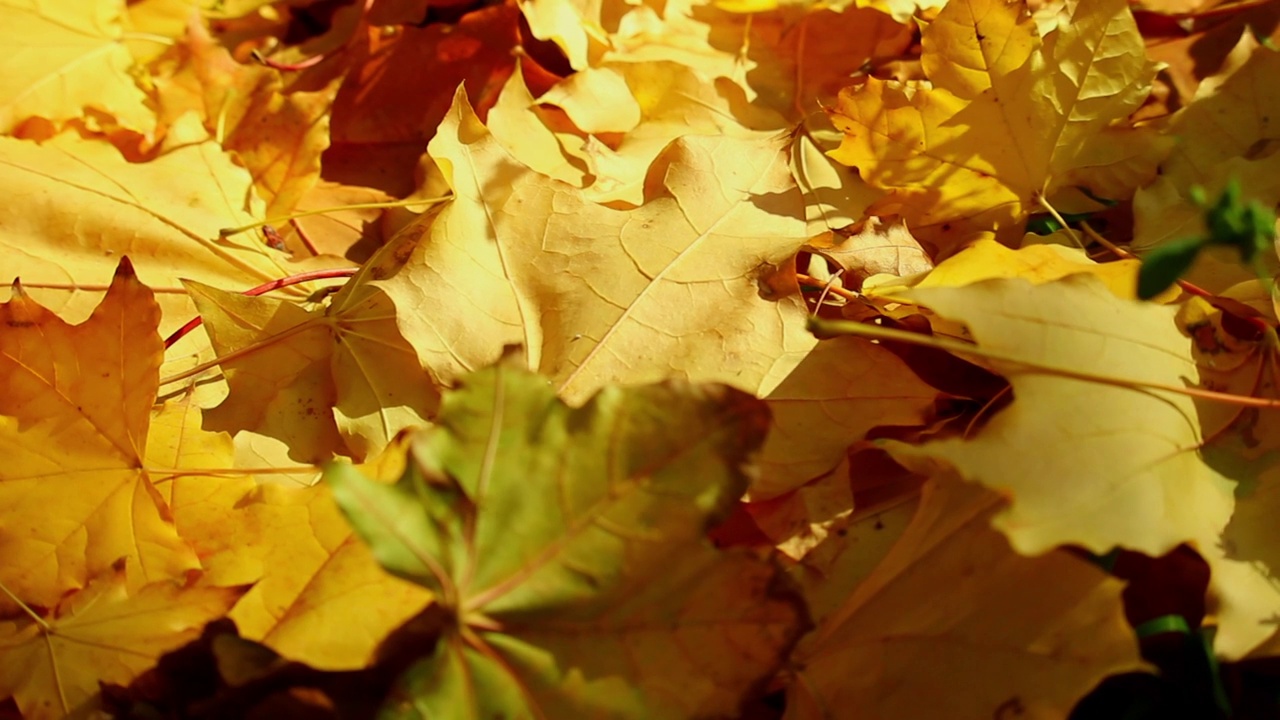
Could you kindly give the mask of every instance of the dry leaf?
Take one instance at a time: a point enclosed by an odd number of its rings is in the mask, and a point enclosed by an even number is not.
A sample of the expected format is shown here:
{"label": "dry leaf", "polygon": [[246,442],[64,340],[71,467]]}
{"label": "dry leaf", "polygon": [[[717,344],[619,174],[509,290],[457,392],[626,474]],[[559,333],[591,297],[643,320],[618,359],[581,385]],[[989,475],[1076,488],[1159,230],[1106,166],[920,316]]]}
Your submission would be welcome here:
{"label": "dry leaf", "polygon": [[871,77],[843,92],[830,117],[846,138],[831,156],[858,169],[869,183],[893,191],[870,210],[876,214],[901,213],[913,228],[938,225],[939,244],[948,245],[970,228],[1020,233],[1027,214],[1037,209],[1042,194],[1062,205],[1058,190],[1082,184],[1101,197],[1120,197],[1152,176],[1163,149],[1154,134],[1112,125],[1142,104],[1155,68],[1144,59],[1141,40],[1125,2],[1068,3],[1052,31],[1043,37],[1020,3],[1003,0],[957,0],[949,3],[923,33],[923,64],[932,86],[908,87]]}
{"label": "dry leaf", "polygon": [[[1011,496],[1011,506],[996,516],[995,523],[1019,553],[1038,554],[1064,544],[1078,545],[1100,554],[1119,546],[1159,557],[1183,542],[1215,542],[1232,513],[1234,484],[1208,464],[1199,452],[1204,439],[1194,401],[1189,397],[1124,383],[1136,381],[1181,387],[1199,378],[1188,339],[1179,332],[1172,308],[1117,298],[1090,275],[1074,275],[1036,286],[1020,279],[990,280],[958,288],[919,288],[898,295],[966,325],[979,347],[1034,365],[1035,369],[994,359],[989,363],[1011,381],[1015,401],[997,414],[971,439],[955,438],[911,448],[897,446],[896,457],[935,457],[955,466],[964,477]],[[1116,378],[1117,384],[1104,384],[1036,370],[1044,366]]]}
{"label": "dry leaf", "polygon": [[155,127],[155,118],[145,105],[147,98],[132,77],[134,60],[123,42],[125,2],[116,0],[86,4],[72,0],[49,2],[38,0],[3,0],[0,4],[0,45],[6,49],[0,64],[0,133],[10,134],[26,119],[36,117],[57,121],[75,119],[87,112],[101,112],[127,129],[149,135]]}
{"label": "dry leaf", "polygon": [[[877,719],[932,717],[943,707],[950,717],[997,717],[1006,712],[1042,717],[1063,717],[1077,700],[1107,674],[1142,668],[1133,634],[1123,619],[1120,582],[1085,562],[1060,551],[1042,558],[1025,558],[1013,552],[988,522],[1001,502],[995,494],[953,479],[936,479],[927,486],[917,514],[895,546],[840,608],[828,615],[797,652],[802,680],[790,686],[786,719],[841,717],[848,714]],[[948,588],[944,598],[936,594],[939,587]]]}
{"label": "dry leaf", "polygon": [[99,682],[126,684],[152,666],[162,654],[196,638],[204,624],[225,614],[246,588],[185,587],[168,581],[154,582],[129,592],[124,561],[119,564],[62,601],[47,618],[20,617],[13,620],[0,620],[0,699],[12,696],[26,720],[55,720],[71,716],[90,716],[96,708]]}
{"label": "dry leaf", "polygon": [[11,594],[0,605],[9,612],[15,599],[31,605],[54,607],[65,592],[83,587],[89,578],[105,572],[123,557],[131,565],[130,588],[176,577],[199,566],[196,555],[175,530],[168,509],[143,462],[146,451],[151,407],[156,394],[162,346],[156,330],[160,312],[151,291],[139,282],[127,260],[122,262],[105,298],[86,322],[72,326],[15,288],[14,298],[0,306],[0,445],[7,460],[0,477],[0,580]]}
{"label": "dry leaf", "polygon": [[903,220],[896,218],[883,219],[872,216],[858,225],[826,233],[809,240],[804,249],[827,258],[847,274],[841,276],[845,285],[858,290],[867,278],[880,273],[903,277],[932,270],[934,266],[928,255],[911,234]]}

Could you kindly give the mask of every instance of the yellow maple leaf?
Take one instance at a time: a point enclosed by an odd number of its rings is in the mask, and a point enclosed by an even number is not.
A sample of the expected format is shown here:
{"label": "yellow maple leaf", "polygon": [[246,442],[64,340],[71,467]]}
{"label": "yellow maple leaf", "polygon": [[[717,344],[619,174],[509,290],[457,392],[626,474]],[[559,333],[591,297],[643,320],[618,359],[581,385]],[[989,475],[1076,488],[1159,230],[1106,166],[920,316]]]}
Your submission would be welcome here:
{"label": "yellow maple leaf", "polygon": [[861,339],[835,338],[818,343],[790,373],[765,397],[773,414],[774,427],[762,450],[760,476],[754,480],[749,491],[753,501],[775,497],[831,470],[844,456],[849,445],[864,438],[869,430],[878,426],[909,426],[925,424],[939,392],[919,379],[897,356],[883,347]]}
{"label": "yellow maple leaf", "polygon": [[460,376],[498,360],[506,346],[523,342],[521,311],[506,277],[505,261],[496,242],[494,223],[483,202],[490,186],[510,184],[529,169],[513,160],[473,114],[461,115],[452,110],[427,148],[453,192],[454,200],[405,228],[367,263],[372,284],[385,291],[395,307],[395,321],[437,386],[451,386]]}
{"label": "yellow maple leaf", "polygon": [[[670,61],[606,63],[574,74],[543,95],[538,101],[559,106],[586,135],[580,148],[566,148],[569,153],[581,156],[595,178],[585,194],[594,202],[605,204],[618,201],[634,206],[644,202],[644,180],[653,161],[675,138],[693,136],[759,137],[787,125],[783,116],[748,102],[743,89],[726,80],[709,82],[692,68]],[[620,133],[620,140],[607,144],[596,136],[605,133]],[[520,148],[513,148],[513,154],[520,160]]]}
{"label": "yellow maple leaf", "polygon": [[[558,133],[548,126],[547,111],[535,98],[524,81],[521,65],[517,63],[516,69],[505,83],[487,117],[487,126],[500,144],[523,164],[544,175],[580,187],[585,184],[585,167],[580,158],[570,155],[562,145]],[[574,141],[582,141],[577,135],[571,135]]]}
{"label": "yellow maple leaf", "polygon": [[966,325],[981,348],[1034,365],[1117,378],[1114,385],[1057,375],[994,359],[990,363],[1011,381],[1016,401],[988,421],[975,437],[950,439],[901,450],[900,456],[925,455],[952,463],[966,478],[1009,494],[1014,502],[994,520],[1019,552],[1034,554],[1072,543],[1102,554],[1119,545],[1158,557],[1184,542],[1216,540],[1232,513],[1234,484],[1212,467],[1199,454],[1204,438],[1193,398],[1125,384],[1125,380],[1180,387],[1199,378],[1188,339],[1179,332],[1173,308],[1117,298],[1091,275],[1082,274],[1035,286],[1022,279],[997,279],[957,288],[917,288],[899,296]]}
{"label": "yellow maple leaf", "polygon": [[[0,191],[9,199],[0,213],[0,249],[5,255],[0,281],[7,284],[19,276],[33,297],[75,321],[88,315],[103,289],[100,279],[108,275],[123,254],[128,253],[140,278],[157,292],[164,312],[160,330],[170,332],[195,315],[195,308],[182,289],[179,276],[223,287],[245,289],[304,269],[249,233],[220,239],[219,229],[249,224],[259,217],[261,205],[252,199],[251,179],[215,142],[203,142],[178,148],[144,164],[128,163],[111,144],[63,135],[41,144],[0,136]],[[285,296],[304,297],[308,291],[298,287],[284,289]]]}
{"label": "yellow maple leaf", "polygon": [[168,581],[152,582],[130,593],[123,562],[60,602],[48,618],[34,614],[0,622],[0,699],[12,696],[26,720],[58,720],[72,715],[90,717],[101,682],[126,684],[152,666],[162,654],[196,638],[204,624],[225,614],[245,591],[243,587],[191,587]]}
{"label": "yellow maple leaf", "polygon": [[909,278],[885,276],[872,278],[864,287],[868,295],[883,298],[891,298],[903,288],[958,287],[996,278],[1022,278],[1036,284],[1052,281],[1076,274],[1087,273],[1097,277],[1116,297],[1136,299],[1138,261],[1124,260],[1101,264],[1091,260],[1083,250],[1052,244],[1036,244],[1014,250],[996,242],[988,232],[979,237],[961,252],[951,257],[928,273]]}
{"label": "yellow maple leaf", "polygon": [[0,5],[0,45],[6,49],[0,61],[0,133],[9,134],[26,119],[39,116],[56,122],[76,118],[91,110],[105,113],[125,128],[149,135],[155,127],[155,117],[145,104],[147,98],[132,77],[134,59],[122,42],[125,1],[119,0],[86,3],[69,0],[46,2],[39,0],[1,0]]}
{"label": "yellow maple leaf", "polygon": [[152,483],[144,463],[150,411],[156,392],[163,345],[156,331],[160,310],[150,290],[139,282],[127,260],[121,264],[104,300],[85,323],[72,326],[29,298],[16,285],[14,298],[0,306],[0,446],[7,460],[0,475],[0,581],[23,602],[49,608],[64,594],[125,557],[138,570],[129,577],[133,586],[174,577],[199,566],[193,552],[173,528],[168,507]]}
{"label": "yellow maple leaf", "polygon": [[872,216],[865,221],[838,231],[831,231],[810,239],[806,244],[805,249],[823,256],[834,263],[847,274],[842,276],[842,284],[858,289],[866,279],[876,274],[889,274],[901,277],[926,272],[935,268],[932,260],[912,235],[904,222],[896,218],[883,219]]}
{"label": "yellow maple leaf", "polygon": [[1266,141],[1275,139],[1277,119],[1280,115],[1280,98],[1268,90],[1270,81],[1280,69],[1280,50],[1260,45],[1251,32],[1244,32],[1231,56],[1243,59],[1202,82],[1192,102],[1178,112],[1170,122],[1169,133],[1182,139],[1162,166],[1162,176],[1171,176],[1183,187],[1211,171],[1219,162],[1236,157],[1257,157],[1258,153],[1266,150]]}
{"label": "yellow maple leaf", "polygon": [[[674,142],[656,162],[645,205],[628,212],[593,204],[581,191],[532,172],[504,154],[461,96],[433,143],[433,154],[468,161],[478,191],[459,192],[449,209],[476,218],[469,241],[481,253],[483,239],[494,238],[500,266],[514,290],[520,341],[528,350],[530,363],[550,375],[565,398],[583,398],[610,381],[645,382],[673,375],[699,381],[723,381],[754,390],[775,385],[814,342],[803,328],[806,311],[797,297],[763,298],[762,279],[789,260],[805,239],[800,196],[787,170],[784,136],[753,140],[693,137]],[[506,281],[497,278],[486,285],[495,294],[504,292]],[[411,341],[415,334],[401,313],[401,329]],[[404,307],[395,290],[388,289],[398,307]]]}
{"label": "yellow maple leaf", "polygon": [[[909,87],[871,77],[842,93],[830,117],[845,137],[832,157],[857,168],[870,184],[893,191],[869,211],[875,214],[902,213],[914,229],[937,225],[941,244],[953,243],[972,228],[1020,232],[1028,212],[1039,204],[1037,199],[1080,184],[1102,197],[1121,197],[1152,176],[1163,147],[1153,134],[1112,125],[1142,104],[1156,68],[1144,56],[1142,40],[1124,0],[1087,3],[1069,2],[1043,39],[1021,2],[1002,0],[955,0],[947,5],[924,31],[922,61],[931,86]],[[1057,205],[1088,204],[1078,195],[1053,199]]]}
{"label": "yellow maple leaf", "polygon": [[[944,706],[948,717],[999,717],[1006,712],[1042,717],[1065,717],[1074,703],[1107,674],[1142,668],[1137,645],[1123,615],[1122,583],[1087,562],[1061,551],[1035,559],[1018,556],[988,523],[1001,504],[997,495],[950,477],[929,482],[914,519],[884,559],[842,603],[824,616],[815,632],[803,639],[793,656],[799,678],[789,686],[786,720],[805,720],[849,715],[877,720],[932,717]],[[945,601],[940,601],[937,588],[946,588]]]}
{"label": "yellow maple leaf", "polygon": [[[430,592],[386,574],[340,515],[326,486],[312,484],[320,471],[315,466],[239,466],[231,440],[226,434],[201,429],[201,413],[190,396],[169,402],[154,414],[147,458],[156,485],[171,507],[175,527],[200,558],[203,573],[201,584],[214,587],[252,585],[229,612],[243,637],[263,642],[293,660],[324,669],[345,670],[366,667],[387,634],[431,601]],[[395,444],[363,467],[373,477],[392,479],[404,469],[403,444]]]}
{"label": "yellow maple leaf", "polygon": [[[1280,485],[1280,467],[1274,460],[1280,448],[1280,417],[1272,410],[1208,402],[1200,404],[1200,420],[1207,443],[1203,453],[1208,462],[1238,480],[1235,509],[1220,541],[1200,543],[1197,548],[1211,568],[1208,610],[1219,625],[1214,637],[1215,651],[1233,660],[1250,652],[1273,631],[1272,619],[1280,612],[1280,589],[1274,580],[1280,567],[1275,521],[1277,489]],[[1224,321],[1224,313],[1195,298],[1181,307],[1178,320],[1190,339],[1203,386],[1240,396],[1275,400],[1278,394],[1277,347],[1265,333],[1255,338],[1238,336],[1241,330]],[[1270,653],[1276,646],[1275,636],[1265,645],[1255,652]]]}
{"label": "yellow maple leaf", "polygon": [[199,550],[209,585],[254,584],[230,613],[243,637],[260,641],[287,657],[319,668],[340,670],[364,668],[371,660],[380,642],[388,633],[431,601],[431,592],[386,573],[376,562],[368,547],[358,540],[340,514],[326,486],[296,487],[257,484],[250,478],[181,477],[173,482],[173,511],[178,529]]}
{"label": "yellow maple leaf", "polygon": [[203,24],[193,23],[180,44],[181,64],[156,81],[156,102],[162,122],[172,123],[188,112],[196,111],[224,149],[233,154],[250,173],[261,197],[266,201],[265,216],[273,219],[289,214],[304,193],[319,180],[321,155],[329,146],[329,112],[338,89],[336,81],[313,91],[297,90],[288,93],[278,70],[235,62],[228,50],[211,37]]}

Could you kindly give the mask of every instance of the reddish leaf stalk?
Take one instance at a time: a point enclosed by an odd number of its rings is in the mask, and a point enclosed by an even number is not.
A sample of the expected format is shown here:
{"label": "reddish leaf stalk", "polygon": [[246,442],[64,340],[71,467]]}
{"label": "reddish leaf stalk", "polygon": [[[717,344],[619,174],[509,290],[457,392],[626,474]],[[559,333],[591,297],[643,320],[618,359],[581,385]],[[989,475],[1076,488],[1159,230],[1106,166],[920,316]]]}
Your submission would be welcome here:
{"label": "reddish leaf stalk", "polygon": [[267,57],[255,50],[251,56],[258,62],[270,68],[282,71],[300,71],[315,66],[321,62],[326,58],[325,54],[316,55],[296,63],[283,63]]}
{"label": "reddish leaf stalk", "polygon": [[[242,292],[245,296],[258,296],[277,289],[312,281],[324,279],[343,278],[349,278],[356,274],[359,268],[342,268],[338,269],[317,270],[301,273],[273,280]],[[201,325],[203,321],[202,317],[197,316],[177,330],[166,339],[164,346],[166,350],[187,334]]]}

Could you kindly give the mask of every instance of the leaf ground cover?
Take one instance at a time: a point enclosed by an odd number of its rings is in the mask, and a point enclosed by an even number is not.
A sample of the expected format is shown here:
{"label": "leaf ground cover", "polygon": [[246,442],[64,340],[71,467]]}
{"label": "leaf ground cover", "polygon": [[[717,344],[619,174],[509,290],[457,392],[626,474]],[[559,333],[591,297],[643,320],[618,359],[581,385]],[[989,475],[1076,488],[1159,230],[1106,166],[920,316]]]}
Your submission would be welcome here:
{"label": "leaf ground cover", "polygon": [[833,3],[719,0],[93,0],[0,0],[0,250],[0,714],[36,720],[67,717],[739,718],[1272,717],[1279,711],[1280,534],[1271,520],[1278,472],[1276,179],[1275,2],[974,0]]}

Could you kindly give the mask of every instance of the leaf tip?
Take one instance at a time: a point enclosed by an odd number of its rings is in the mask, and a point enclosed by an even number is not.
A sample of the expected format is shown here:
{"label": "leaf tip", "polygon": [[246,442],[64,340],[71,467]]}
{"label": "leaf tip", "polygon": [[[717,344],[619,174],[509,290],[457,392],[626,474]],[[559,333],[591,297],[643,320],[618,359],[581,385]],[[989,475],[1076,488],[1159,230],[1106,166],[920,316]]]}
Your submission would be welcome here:
{"label": "leaf tip", "polygon": [[122,256],[115,272],[115,279],[133,279],[137,277],[135,269],[131,261],[128,256]]}

